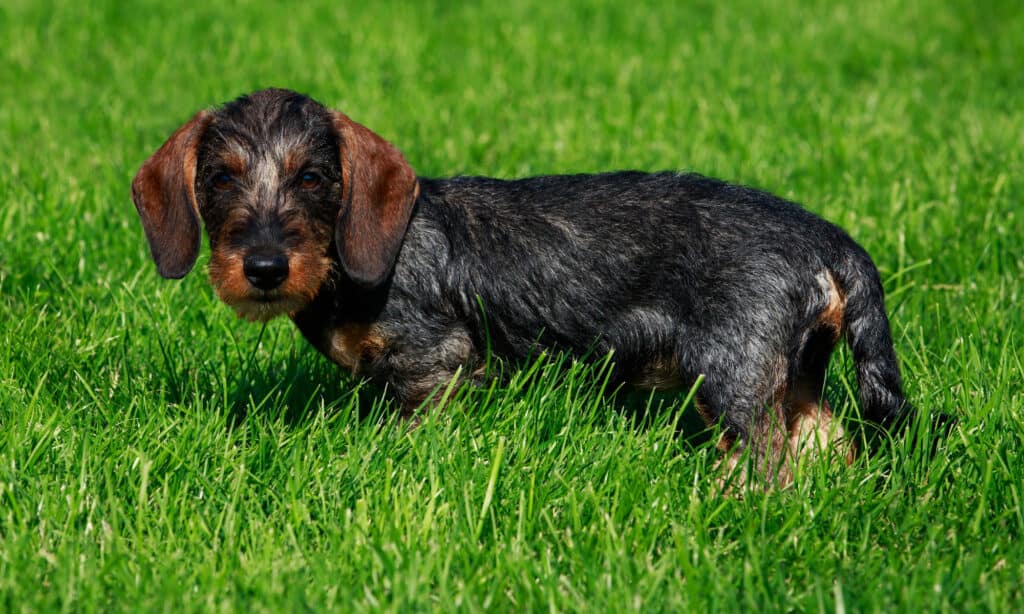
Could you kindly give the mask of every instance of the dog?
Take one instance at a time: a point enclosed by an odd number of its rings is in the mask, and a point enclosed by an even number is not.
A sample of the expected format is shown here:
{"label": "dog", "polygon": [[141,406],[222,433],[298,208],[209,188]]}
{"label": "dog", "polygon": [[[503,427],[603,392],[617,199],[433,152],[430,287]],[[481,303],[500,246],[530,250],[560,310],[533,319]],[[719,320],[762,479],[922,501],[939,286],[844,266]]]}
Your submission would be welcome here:
{"label": "dog", "polygon": [[745,450],[766,474],[788,479],[784,458],[808,440],[835,442],[844,436],[822,394],[830,353],[844,335],[853,351],[863,418],[891,430],[913,413],[903,393],[879,276],[870,256],[841,229],[792,203],[767,193],[694,174],[628,171],[506,180],[467,176],[442,179],[418,177],[397,148],[360,124],[306,96],[281,88],[247,94],[217,109],[198,112],[143,164],[132,182],[132,195],[159,274],[166,278],[183,278],[198,259],[203,221],[211,249],[209,275],[218,296],[244,318],[261,322],[287,314],[312,345],[340,366],[387,384],[408,417],[436,401],[449,384],[481,375],[488,353],[517,362],[548,348],[580,356],[613,356],[613,380],[646,388],[687,388],[704,376],[694,400],[705,422],[718,427],[732,468]]}

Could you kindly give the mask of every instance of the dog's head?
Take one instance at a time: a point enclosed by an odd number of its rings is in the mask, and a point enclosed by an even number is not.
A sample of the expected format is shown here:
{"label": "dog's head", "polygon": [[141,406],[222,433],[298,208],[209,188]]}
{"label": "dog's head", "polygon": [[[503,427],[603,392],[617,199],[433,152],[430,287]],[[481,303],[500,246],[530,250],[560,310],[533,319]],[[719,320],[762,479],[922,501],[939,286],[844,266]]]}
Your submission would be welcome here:
{"label": "dog's head", "polygon": [[348,277],[364,286],[376,286],[388,277],[398,252],[418,191],[415,174],[396,148],[361,125],[301,94],[272,88],[244,96],[215,111],[201,111],[174,133],[143,165],[132,182],[132,197],[141,218],[158,271],[166,278],[181,278],[191,270],[199,252],[201,218],[205,224],[211,247],[210,278],[221,299],[246,318],[265,321],[280,314],[298,311],[315,297],[336,262]]}

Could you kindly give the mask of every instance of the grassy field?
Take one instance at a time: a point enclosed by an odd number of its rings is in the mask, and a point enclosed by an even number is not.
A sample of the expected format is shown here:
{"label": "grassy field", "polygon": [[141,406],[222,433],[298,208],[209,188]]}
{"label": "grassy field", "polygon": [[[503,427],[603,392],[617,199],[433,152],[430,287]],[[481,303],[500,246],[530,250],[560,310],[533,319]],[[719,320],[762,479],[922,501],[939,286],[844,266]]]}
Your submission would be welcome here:
{"label": "grassy field", "polygon": [[[504,1],[477,8],[452,2],[160,3],[12,1],[0,11],[0,610],[580,610],[1019,611],[1024,608],[1024,317],[1024,64],[1024,9],[1018,1],[716,2],[660,3]],[[693,424],[696,411],[679,394],[650,400],[656,410],[643,420],[605,389],[601,370],[557,360],[527,365],[506,387],[456,392],[449,410],[410,432],[390,418],[392,407],[382,391],[340,372],[306,345],[286,320],[249,326],[216,301],[200,267],[181,283],[159,279],[127,192],[140,163],[196,110],[270,84],[298,89],[344,111],[400,146],[418,173],[512,176],[622,168],[691,170],[769,189],[841,224],[872,253],[883,275],[908,394],[917,405],[957,414],[962,422],[931,458],[899,442],[849,466],[813,465],[790,488],[726,498],[717,493],[712,467],[718,455],[697,426],[675,437],[675,423]],[[855,386],[844,349],[830,372],[828,394],[841,413],[856,416]]]}

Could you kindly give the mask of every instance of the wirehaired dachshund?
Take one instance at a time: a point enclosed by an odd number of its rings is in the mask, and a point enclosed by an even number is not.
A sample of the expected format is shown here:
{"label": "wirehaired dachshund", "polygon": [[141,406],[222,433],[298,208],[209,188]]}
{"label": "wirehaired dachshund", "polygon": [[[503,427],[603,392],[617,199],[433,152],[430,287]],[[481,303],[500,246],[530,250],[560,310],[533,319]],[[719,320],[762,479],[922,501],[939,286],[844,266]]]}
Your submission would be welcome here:
{"label": "wirehaired dachshund", "polygon": [[650,388],[690,387],[702,376],[695,403],[708,425],[718,425],[732,467],[744,449],[769,473],[786,480],[783,458],[809,439],[832,442],[842,433],[822,395],[832,347],[845,334],[856,366],[863,417],[886,428],[904,422],[911,411],[903,393],[879,276],[868,254],[842,230],[792,203],[766,193],[694,174],[626,172],[503,180],[481,177],[419,178],[397,149],[367,128],[303,95],[279,88],[245,95],[217,109],[199,111],[140,167],[131,190],[158,272],[165,278],[182,278],[196,262],[204,221],[211,249],[209,276],[219,297],[243,317],[261,322],[286,313],[309,342],[339,365],[387,384],[409,415],[454,379],[480,373],[488,353],[516,362],[549,348],[580,356],[613,355],[613,380]]}

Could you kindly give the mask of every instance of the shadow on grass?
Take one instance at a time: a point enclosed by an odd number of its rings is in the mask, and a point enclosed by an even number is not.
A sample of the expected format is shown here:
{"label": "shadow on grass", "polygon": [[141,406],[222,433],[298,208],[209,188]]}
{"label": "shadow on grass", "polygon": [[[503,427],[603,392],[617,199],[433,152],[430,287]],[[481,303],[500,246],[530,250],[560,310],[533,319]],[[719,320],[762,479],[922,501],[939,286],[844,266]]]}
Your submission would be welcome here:
{"label": "shadow on grass", "polygon": [[661,391],[640,389],[618,381],[615,365],[608,357],[596,358],[589,356],[578,358],[562,353],[543,354],[515,362],[492,358],[487,364],[484,375],[477,378],[473,385],[465,385],[453,391],[438,393],[452,398],[451,404],[479,410],[488,406],[497,406],[495,411],[481,411],[490,420],[515,419],[508,413],[516,408],[540,408],[541,413],[529,419],[537,421],[538,432],[553,437],[560,436],[566,426],[579,420],[578,410],[584,410],[583,421],[598,422],[608,419],[608,412],[624,418],[628,428],[636,432],[670,429],[677,441],[696,448],[716,439],[717,429],[706,425],[693,404],[691,391],[685,388]]}
{"label": "shadow on grass", "polygon": [[280,361],[270,369],[253,368],[238,378],[230,387],[226,409],[228,428],[240,426],[252,413],[261,413],[271,419],[279,419],[291,427],[302,427],[322,412],[329,417],[340,412],[350,412],[360,421],[382,419],[393,407],[383,388],[341,369],[309,348],[303,347],[295,352],[291,360]]}
{"label": "shadow on grass", "polygon": [[[341,412],[359,421],[380,424],[396,419],[398,407],[384,386],[351,374],[335,365],[307,345],[299,343],[285,356],[272,357],[267,365],[255,360],[226,382],[225,407],[227,428],[235,428],[257,413],[268,419],[282,421],[290,427],[300,428],[323,414],[330,418]],[[604,406],[625,417],[636,432],[671,427],[677,440],[688,447],[697,448],[711,444],[718,432],[715,427],[708,427],[691,403],[684,403],[688,390],[652,391],[614,384],[610,379],[615,366],[604,360],[584,365],[563,355],[537,357],[514,366],[495,360],[489,375],[498,383],[492,392],[503,399],[503,405],[514,406],[517,399],[526,399],[536,394],[535,389],[554,391],[563,386],[582,387],[590,394],[602,396]],[[883,448],[909,437],[912,448],[928,447],[926,454],[933,455],[956,423],[948,414],[933,412],[927,414],[932,423],[923,427],[914,419],[902,430],[889,432],[847,416],[844,420],[862,451],[874,456]],[[453,392],[453,398],[474,404],[482,403],[490,395],[487,381],[464,385],[462,390]],[[848,404],[835,382],[831,382],[826,395],[837,399],[837,405]],[[207,392],[213,397],[217,393],[212,389]],[[423,411],[434,411],[424,406]]]}
{"label": "shadow on grass", "polygon": [[628,418],[636,430],[643,430],[657,428],[666,421],[673,421],[675,436],[684,443],[694,448],[708,445],[716,436],[716,429],[708,426],[691,405],[680,405],[688,393],[685,389],[666,391],[655,391],[638,389],[630,387],[623,387],[611,396],[617,410]]}

